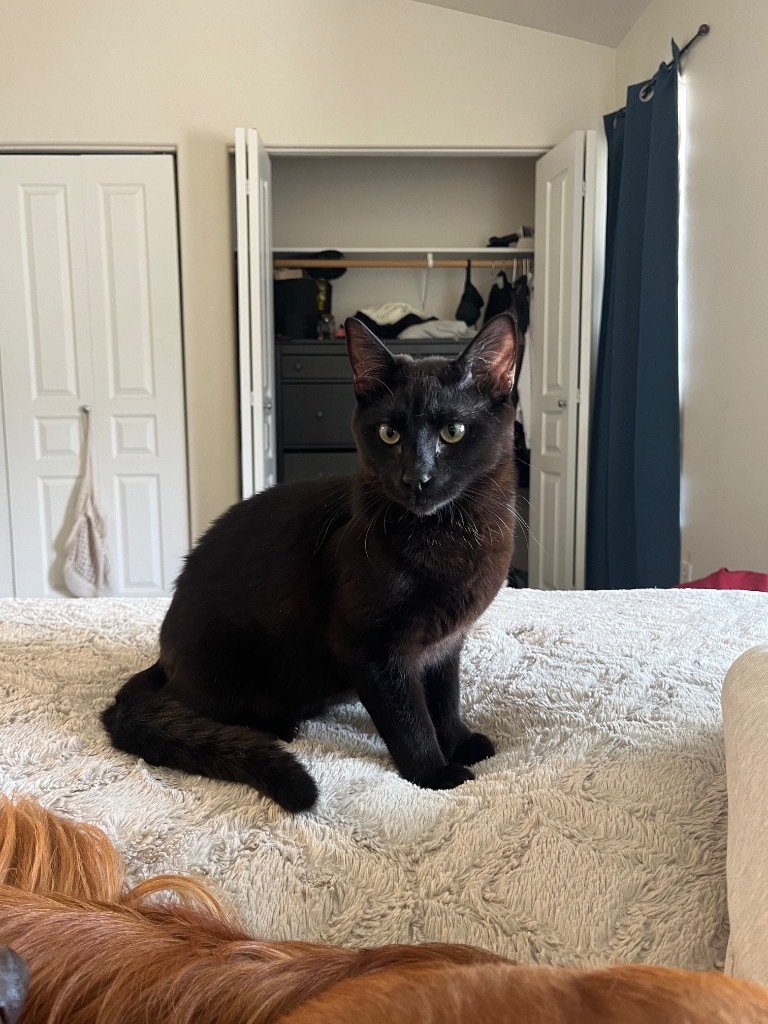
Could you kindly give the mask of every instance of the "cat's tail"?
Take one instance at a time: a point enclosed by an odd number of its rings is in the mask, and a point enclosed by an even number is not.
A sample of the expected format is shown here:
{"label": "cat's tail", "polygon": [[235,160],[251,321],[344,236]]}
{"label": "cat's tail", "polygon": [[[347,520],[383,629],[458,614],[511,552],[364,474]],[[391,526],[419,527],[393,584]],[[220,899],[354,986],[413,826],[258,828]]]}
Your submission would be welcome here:
{"label": "cat's tail", "polygon": [[243,726],[223,724],[201,716],[165,693],[162,688],[168,679],[161,665],[157,663],[131,677],[118,692],[114,702],[101,713],[101,720],[116,748],[142,758],[150,764],[172,768],[214,779],[243,783],[254,788],[290,812],[305,811],[314,805],[318,792],[315,782],[296,758],[270,735]]}

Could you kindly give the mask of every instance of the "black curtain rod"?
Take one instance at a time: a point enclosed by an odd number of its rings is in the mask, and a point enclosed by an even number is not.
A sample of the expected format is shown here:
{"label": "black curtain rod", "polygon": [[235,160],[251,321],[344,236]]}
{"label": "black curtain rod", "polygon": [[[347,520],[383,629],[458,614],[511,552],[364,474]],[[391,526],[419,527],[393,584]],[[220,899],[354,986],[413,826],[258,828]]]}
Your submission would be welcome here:
{"label": "black curtain rod", "polygon": [[[709,34],[711,27],[707,24],[701,24],[696,34],[692,38],[677,54],[677,59],[678,69],[682,71],[682,59],[690,48],[695,44],[698,39]],[[651,99],[653,95],[653,91],[658,75],[658,71],[652,78],[648,80],[639,93],[640,99],[645,102]],[[673,60],[667,63],[661,65],[668,71],[672,69],[674,62],[674,57]],[[673,54],[675,49],[674,38],[672,41],[673,49]]]}
{"label": "black curtain rod", "polygon": [[680,51],[678,59],[680,62],[687,52],[694,44],[698,39],[710,33],[710,26],[707,24],[701,24],[697,32],[694,36]]}

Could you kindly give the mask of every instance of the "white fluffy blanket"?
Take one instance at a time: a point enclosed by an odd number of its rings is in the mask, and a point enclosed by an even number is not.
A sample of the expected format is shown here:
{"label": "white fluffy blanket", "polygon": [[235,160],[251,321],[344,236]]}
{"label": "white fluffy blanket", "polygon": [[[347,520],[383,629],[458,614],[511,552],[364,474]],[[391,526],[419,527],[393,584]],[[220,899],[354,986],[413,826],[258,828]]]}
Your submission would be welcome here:
{"label": "white fluffy blanket", "polygon": [[37,797],[55,811],[103,825],[125,854],[133,877],[170,870],[203,874],[225,890],[254,934],[275,938],[296,938],[354,945],[435,940],[472,942],[521,960],[575,965],[634,960],[703,968],[721,965],[726,943],[724,760],[719,699],[723,675],[737,654],[768,637],[768,595],[687,590],[598,593],[545,593],[503,591],[472,633],[463,663],[464,705],[468,721],[497,740],[498,755],[477,766],[477,780],[451,792],[422,791],[399,777],[363,708],[353,704],[305,727],[293,747],[320,783],[321,799],[315,811],[292,817],[247,788],[151,767],[109,747],[96,716],[124,677],[152,659],[165,600],[0,601],[0,788]]}

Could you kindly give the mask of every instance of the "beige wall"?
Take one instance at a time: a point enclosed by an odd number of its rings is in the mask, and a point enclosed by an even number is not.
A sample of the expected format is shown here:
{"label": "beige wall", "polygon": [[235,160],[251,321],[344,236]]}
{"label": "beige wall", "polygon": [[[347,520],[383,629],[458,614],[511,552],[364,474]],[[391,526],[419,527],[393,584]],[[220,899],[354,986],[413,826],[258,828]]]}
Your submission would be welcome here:
{"label": "beige wall", "polygon": [[238,462],[234,320],[227,154],[237,124],[258,127],[268,143],[290,145],[434,145],[547,147],[577,128],[597,127],[614,94],[615,52],[609,48],[402,0],[97,0],[0,0],[0,144],[174,145],[178,153],[183,297],[193,525],[195,533],[237,496]]}
{"label": "beige wall", "polygon": [[691,562],[695,578],[723,566],[768,571],[768,181],[768,73],[764,49],[768,35],[768,4],[749,0],[655,0],[617,50],[617,82],[621,97],[626,84],[645,79],[668,54],[671,35],[683,45],[703,21],[711,25],[711,34],[698,42],[686,60],[684,72],[687,107],[687,176],[683,226],[681,348],[683,424],[683,557]]}

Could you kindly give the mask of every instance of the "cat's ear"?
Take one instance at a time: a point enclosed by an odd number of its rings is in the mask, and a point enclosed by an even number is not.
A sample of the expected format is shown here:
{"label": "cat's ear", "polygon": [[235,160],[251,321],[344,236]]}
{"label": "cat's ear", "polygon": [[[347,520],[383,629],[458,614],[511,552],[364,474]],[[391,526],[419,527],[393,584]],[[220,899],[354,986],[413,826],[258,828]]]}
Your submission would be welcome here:
{"label": "cat's ear", "polygon": [[473,384],[493,398],[501,398],[511,393],[513,388],[517,346],[517,327],[514,319],[510,313],[503,313],[491,318],[457,360],[463,371],[462,383],[466,385]]}
{"label": "cat's ear", "polygon": [[355,391],[359,398],[387,386],[385,382],[395,366],[394,357],[378,338],[358,319],[350,317],[345,322],[348,352],[353,371]]}

